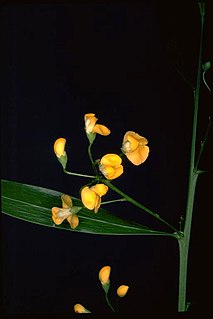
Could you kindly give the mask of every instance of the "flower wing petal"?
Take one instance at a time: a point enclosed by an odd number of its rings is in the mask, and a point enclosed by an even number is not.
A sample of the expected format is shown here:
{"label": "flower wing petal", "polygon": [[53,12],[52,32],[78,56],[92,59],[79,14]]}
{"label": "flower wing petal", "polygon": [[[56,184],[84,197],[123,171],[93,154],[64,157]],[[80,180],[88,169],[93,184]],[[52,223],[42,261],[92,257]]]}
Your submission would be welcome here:
{"label": "flower wing petal", "polygon": [[87,186],[85,186],[81,191],[81,199],[84,206],[90,210],[93,210],[95,208],[96,198],[99,195],[96,195],[94,191],[93,191]]}
{"label": "flower wing petal", "polygon": [[130,161],[135,165],[137,166],[143,163],[147,158],[149,154],[149,147],[147,146],[139,146],[134,152],[130,152],[125,154]]}
{"label": "flower wing petal", "polygon": [[106,136],[110,134],[111,132],[106,126],[99,124],[97,124],[94,126],[92,131],[95,133],[97,133],[101,135]]}
{"label": "flower wing petal", "polygon": [[61,197],[62,203],[62,207],[65,208],[71,208],[73,206],[72,199],[69,195],[63,194]]}

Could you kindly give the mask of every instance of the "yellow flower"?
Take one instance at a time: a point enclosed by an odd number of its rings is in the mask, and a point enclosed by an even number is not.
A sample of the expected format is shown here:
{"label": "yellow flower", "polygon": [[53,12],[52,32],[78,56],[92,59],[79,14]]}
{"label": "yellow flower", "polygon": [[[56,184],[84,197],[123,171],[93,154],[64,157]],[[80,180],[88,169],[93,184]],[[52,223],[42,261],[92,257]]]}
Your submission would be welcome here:
{"label": "yellow flower", "polygon": [[54,146],[54,151],[57,157],[60,158],[61,156],[65,156],[65,152],[66,154],[65,149],[66,139],[62,138],[59,138],[55,141]]}
{"label": "yellow flower", "polygon": [[86,186],[81,190],[81,199],[82,201],[84,206],[90,210],[94,210],[95,213],[97,213],[99,208],[100,208],[101,202],[101,197],[106,194],[108,190],[108,186],[107,186],[104,184],[97,184],[93,186],[89,188],[90,187]]}
{"label": "yellow flower", "polygon": [[55,224],[58,225],[59,225],[66,219],[69,223],[72,229],[75,229],[79,224],[79,219],[77,215],[77,212],[82,208],[80,207],[73,206],[72,200],[70,196],[68,195],[63,194],[61,197],[62,201],[62,208],[57,207],[53,207],[52,210],[52,218]]}
{"label": "yellow flower", "polygon": [[110,130],[105,126],[104,125],[96,124],[98,118],[96,118],[94,113],[88,113],[84,115],[85,125],[85,129],[87,134],[96,133],[100,134],[101,135],[106,136],[110,134]]}
{"label": "yellow flower", "polygon": [[74,308],[75,313],[91,313],[91,311],[87,310],[85,307],[80,304],[76,304],[75,303]]}
{"label": "yellow flower", "polygon": [[143,163],[147,158],[149,154],[148,140],[147,139],[132,131],[128,131],[124,136],[122,146],[122,151],[127,157],[134,165],[139,165]]}
{"label": "yellow flower", "polygon": [[65,149],[66,139],[62,138],[59,138],[55,141],[54,146],[54,151],[59,161],[64,169],[66,168],[67,160],[67,155]]}
{"label": "yellow flower", "polygon": [[103,266],[99,272],[99,279],[102,285],[106,285],[109,284],[110,280],[109,280],[111,269],[111,267],[109,266],[104,266],[104,268]]}
{"label": "yellow flower", "polygon": [[122,298],[123,297],[125,296],[129,288],[129,287],[125,285],[122,285],[118,287],[117,291],[117,295]]}
{"label": "yellow flower", "polygon": [[123,165],[121,165],[122,161],[121,157],[116,154],[106,154],[106,155],[102,157],[99,164],[99,168],[102,173],[107,179],[111,180],[116,178],[123,174]]}

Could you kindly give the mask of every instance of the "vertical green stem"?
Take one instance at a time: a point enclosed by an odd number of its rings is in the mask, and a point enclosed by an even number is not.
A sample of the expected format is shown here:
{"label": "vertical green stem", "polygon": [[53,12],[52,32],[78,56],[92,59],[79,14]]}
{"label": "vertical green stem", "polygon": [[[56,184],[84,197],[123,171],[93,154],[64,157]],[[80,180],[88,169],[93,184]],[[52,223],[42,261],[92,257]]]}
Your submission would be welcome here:
{"label": "vertical green stem", "polygon": [[183,233],[183,237],[178,237],[179,251],[179,284],[178,307],[178,311],[183,312],[187,311],[187,280],[188,260],[190,239],[193,211],[195,192],[198,175],[198,173],[195,169],[195,153],[196,147],[197,125],[198,111],[200,91],[202,60],[203,38],[203,34],[205,11],[205,3],[199,3],[200,14],[201,18],[201,25],[200,42],[198,62],[197,80],[196,85],[196,89],[194,93],[194,112],[192,133],[191,152],[190,157],[189,178],[187,200],[186,211],[185,224]]}
{"label": "vertical green stem", "polygon": [[187,210],[187,216],[184,229],[183,236],[178,238],[179,250],[179,283],[178,304],[178,310],[179,312],[183,312],[187,311],[187,280],[188,260],[189,248],[190,240],[191,226],[193,210],[195,193],[197,178],[198,178],[198,174],[194,173],[193,177],[192,182],[190,185],[190,190],[188,194],[189,196]]}

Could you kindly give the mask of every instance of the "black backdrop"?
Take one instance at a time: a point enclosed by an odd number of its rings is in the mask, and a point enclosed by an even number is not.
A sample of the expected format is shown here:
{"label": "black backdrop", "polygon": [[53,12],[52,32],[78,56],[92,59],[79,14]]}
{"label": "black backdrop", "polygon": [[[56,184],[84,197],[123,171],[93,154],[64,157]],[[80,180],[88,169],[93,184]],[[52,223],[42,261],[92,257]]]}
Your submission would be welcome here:
{"label": "black backdrop", "polygon": [[[79,196],[79,189],[85,181],[81,178],[64,176],[52,148],[55,139],[61,136],[67,138],[68,167],[73,171],[91,174],[91,169],[87,153],[87,140],[85,136],[83,116],[88,112],[95,112],[101,123],[110,127],[112,133],[108,138],[96,137],[93,154],[97,157],[119,150],[124,133],[128,130],[133,130],[148,138],[151,151],[148,160],[141,166],[137,167],[125,162],[125,173],[113,183],[178,227],[178,220],[185,210],[193,107],[193,98],[190,84],[195,83],[199,38],[199,11],[196,2],[161,4],[156,1],[139,3],[74,3],[65,5],[30,5],[24,4],[3,6],[1,12],[4,57],[2,69],[2,117],[1,174],[2,178],[46,187]],[[95,312],[108,311],[97,277],[99,269],[106,264],[112,265],[112,289],[121,283],[127,283],[131,288],[121,304],[121,312],[133,313],[156,310],[160,313],[169,310],[176,314],[178,285],[178,249],[175,239],[160,237],[109,237],[58,231],[23,222],[6,216],[1,216],[2,248],[2,304],[4,313],[8,315],[48,314],[73,315],[73,304],[79,302]],[[210,171],[201,177],[198,183],[190,253],[189,274],[189,299],[192,303],[191,311],[196,311],[207,302],[209,244],[210,188],[206,185],[210,182],[212,156],[210,150],[212,146],[212,132],[201,162],[202,168]],[[119,204],[108,207],[117,215],[162,229],[156,221],[129,205]],[[212,100],[206,89],[201,87],[202,111],[200,117],[198,135],[201,140],[208,121]],[[205,34],[204,60],[209,60],[213,54],[210,45],[211,17],[207,7]],[[180,76],[178,70],[183,72],[187,82]],[[212,75],[209,71],[208,80],[212,84]],[[110,192],[105,199],[114,198]]]}

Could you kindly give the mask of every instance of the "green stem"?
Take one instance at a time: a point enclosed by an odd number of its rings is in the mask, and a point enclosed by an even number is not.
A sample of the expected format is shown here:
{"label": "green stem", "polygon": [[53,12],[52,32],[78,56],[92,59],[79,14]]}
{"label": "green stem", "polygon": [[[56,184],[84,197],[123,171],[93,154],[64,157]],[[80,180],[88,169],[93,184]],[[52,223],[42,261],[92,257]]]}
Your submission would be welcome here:
{"label": "green stem", "polygon": [[64,169],[64,173],[66,173],[66,174],[80,177],[92,178],[93,180],[95,177],[95,176],[83,174],[76,173],[67,171],[68,170]]}
{"label": "green stem", "polygon": [[93,143],[90,143],[88,147],[88,153],[93,169],[96,176],[98,173],[95,163],[95,162],[92,155],[91,148]]}
{"label": "green stem", "polygon": [[202,141],[201,142],[200,149],[197,159],[195,166],[194,172],[195,170],[195,173],[198,169],[199,162],[204,148],[206,141],[208,137],[209,131],[212,124],[211,120],[209,117],[209,122],[207,127],[205,135]]}
{"label": "green stem", "polygon": [[105,293],[105,298],[108,305],[112,311],[112,312],[116,312],[115,311],[109,300],[108,295],[108,293]]}
{"label": "green stem", "polygon": [[102,203],[101,205],[114,203],[117,202],[121,202],[128,201],[124,198],[120,198],[122,199],[117,199],[103,202]]}
{"label": "green stem", "polygon": [[[190,158],[189,177],[188,189],[186,211],[185,224],[183,233],[183,237],[177,237],[179,246],[179,283],[178,306],[178,312],[186,312],[188,308],[186,300],[187,298],[186,294],[187,290],[187,280],[188,260],[191,229],[194,202],[196,185],[198,176],[198,173],[195,169],[195,150],[196,146],[197,126],[198,111],[200,91],[202,60],[203,38],[203,34],[205,11],[205,3],[199,3],[200,12],[201,20],[201,27],[200,42],[198,62],[197,80],[196,85],[196,89],[194,93],[194,112],[192,133],[191,152]],[[197,158],[199,159],[199,154]],[[200,161],[198,160],[197,163]]]}
{"label": "green stem", "polygon": [[198,176],[200,176],[196,173],[194,173],[193,176],[192,180],[190,184],[188,196],[187,217],[186,217],[184,229],[183,233],[183,237],[176,238],[178,239],[179,249],[179,283],[178,306],[178,310],[179,312],[183,312],[187,311],[186,291],[187,289],[187,279],[188,257],[190,240],[191,226],[193,211],[194,202],[196,185]]}
{"label": "green stem", "polygon": [[112,184],[111,183],[111,182],[102,178],[101,177],[100,181],[105,184],[114,191],[120,195],[124,198],[126,199],[126,201],[130,202],[141,209],[145,211],[172,229],[173,231],[178,233],[179,231],[174,227],[162,218],[160,216],[149,209],[132,198],[123,192]]}

